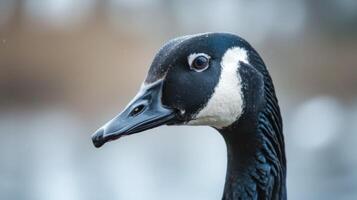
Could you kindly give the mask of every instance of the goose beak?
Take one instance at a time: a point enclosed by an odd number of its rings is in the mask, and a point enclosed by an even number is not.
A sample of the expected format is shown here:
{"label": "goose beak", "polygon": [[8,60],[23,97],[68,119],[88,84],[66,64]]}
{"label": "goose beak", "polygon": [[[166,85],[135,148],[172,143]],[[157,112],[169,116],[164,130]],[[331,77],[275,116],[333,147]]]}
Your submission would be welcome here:
{"label": "goose beak", "polygon": [[175,117],[176,113],[174,109],[171,109],[162,105],[161,99],[163,80],[156,82],[149,85],[144,85],[136,96],[122,112],[99,129],[93,134],[92,139],[94,146],[98,148],[105,144],[107,142],[118,139],[123,136],[132,134],[140,132],[166,124],[172,121]]}

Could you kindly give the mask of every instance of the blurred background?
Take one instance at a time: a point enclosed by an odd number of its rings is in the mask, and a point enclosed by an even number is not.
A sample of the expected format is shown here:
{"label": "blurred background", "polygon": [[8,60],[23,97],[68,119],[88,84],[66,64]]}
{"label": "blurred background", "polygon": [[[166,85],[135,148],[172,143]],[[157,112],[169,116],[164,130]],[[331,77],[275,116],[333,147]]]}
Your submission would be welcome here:
{"label": "blurred background", "polygon": [[265,61],[274,80],[284,120],[288,169],[288,196],[290,200],[342,199],[357,199],[357,65],[357,0],[278,1],[242,0],[200,1],[172,0],[0,0],[0,199],[15,200],[86,200],[109,199],[132,200],[199,200],[220,200],[223,190],[226,167],[226,149],[222,137],[212,129],[205,127],[161,127],[107,144],[102,149],[95,149],[90,138],[92,133],[121,110],[136,93],[144,78],[153,57],[162,44],[171,38],[187,34],[211,31],[233,32],[248,40],[258,51]]}

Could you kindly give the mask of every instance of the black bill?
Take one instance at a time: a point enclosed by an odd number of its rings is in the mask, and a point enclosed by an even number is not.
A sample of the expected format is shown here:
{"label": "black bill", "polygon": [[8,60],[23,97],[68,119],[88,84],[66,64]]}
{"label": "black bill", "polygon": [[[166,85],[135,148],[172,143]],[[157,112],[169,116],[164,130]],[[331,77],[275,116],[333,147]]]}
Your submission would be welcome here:
{"label": "black bill", "polygon": [[142,87],[138,94],[120,114],[113,119],[107,123],[93,134],[92,139],[94,146],[99,148],[100,147],[107,142],[113,140],[120,138],[121,136],[128,135],[136,133],[168,123],[173,120],[177,112],[173,109],[168,108],[162,105],[161,98],[162,87],[163,81],[158,81],[154,83],[143,87]]}

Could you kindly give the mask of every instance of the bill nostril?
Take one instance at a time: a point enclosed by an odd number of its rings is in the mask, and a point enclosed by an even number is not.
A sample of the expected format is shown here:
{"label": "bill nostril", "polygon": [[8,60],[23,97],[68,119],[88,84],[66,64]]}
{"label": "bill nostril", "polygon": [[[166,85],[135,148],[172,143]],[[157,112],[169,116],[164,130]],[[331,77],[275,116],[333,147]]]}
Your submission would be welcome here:
{"label": "bill nostril", "polygon": [[139,114],[144,110],[145,106],[146,105],[143,104],[136,106],[130,113],[129,115],[132,117],[138,115]]}

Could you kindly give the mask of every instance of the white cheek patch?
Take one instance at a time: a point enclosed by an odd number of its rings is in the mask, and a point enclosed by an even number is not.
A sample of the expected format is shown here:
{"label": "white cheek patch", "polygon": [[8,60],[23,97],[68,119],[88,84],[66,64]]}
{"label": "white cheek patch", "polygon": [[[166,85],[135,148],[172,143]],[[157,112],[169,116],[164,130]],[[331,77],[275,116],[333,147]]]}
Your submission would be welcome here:
{"label": "white cheek patch", "polygon": [[221,128],[226,127],[230,125],[238,119],[242,113],[243,109],[243,98],[241,78],[238,72],[239,66],[240,68],[239,62],[243,62],[248,64],[247,50],[239,47],[232,47],[226,51],[222,58],[221,65],[222,69],[218,83],[215,88],[213,94],[209,100],[206,106],[199,111],[196,115],[194,119],[188,122],[189,125],[207,125],[212,126],[217,128]]}

